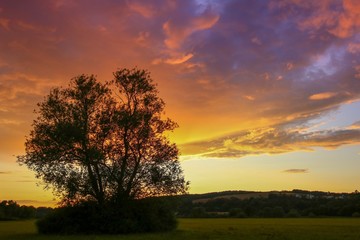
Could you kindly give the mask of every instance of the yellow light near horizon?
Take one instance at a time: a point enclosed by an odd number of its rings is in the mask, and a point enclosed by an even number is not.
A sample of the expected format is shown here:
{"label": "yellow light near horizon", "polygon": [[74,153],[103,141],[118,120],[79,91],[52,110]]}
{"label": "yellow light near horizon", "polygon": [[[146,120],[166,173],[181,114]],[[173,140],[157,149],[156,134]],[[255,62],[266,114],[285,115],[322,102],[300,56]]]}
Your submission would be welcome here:
{"label": "yellow light near horizon", "polygon": [[[349,146],[341,149],[331,150],[317,149],[312,152],[292,152],[281,154],[267,154],[248,156],[236,159],[214,158],[204,158],[197,156],[187,156],[181,157],[181,163],[187,180],[191,182],[190,189],[190,193],[202,193],[229,190],[268,191],[275,190],[279,191],[284,190],[301,189],[315,191],[348,192],[352,192],[358,188],[358,173],[357,169],[360,168],[360,163],[358,160],[358,148],[355,146]],[[305,169],[308,171],[296,171],[288,172],[284,170],[293,169]],[[337,163],[339,157],[343,157],[343,164],[339,167]]]}

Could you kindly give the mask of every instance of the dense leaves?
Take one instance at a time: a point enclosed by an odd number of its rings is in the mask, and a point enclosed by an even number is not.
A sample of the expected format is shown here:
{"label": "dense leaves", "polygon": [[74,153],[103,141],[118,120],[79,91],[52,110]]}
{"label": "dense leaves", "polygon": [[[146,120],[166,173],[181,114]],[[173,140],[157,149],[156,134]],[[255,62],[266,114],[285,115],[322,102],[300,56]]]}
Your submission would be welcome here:
{"label": "dense leaves", "polygon": [[[237,197],[243,192],[233,192],[215,193],[199,195],[186,195],[177,197],[181,203],[177,214],[182,217],[192,217],[196,218],[211,217],[235,217],[239,218],[248,217],[327,217],[360,217],[360,195],[358,192],[347,194],[341,194],[322,192],[313,192],[294,190],[294,191],[283,193],[276,193],[270,194],[266,197],[251,197],[242,199]],[[203,201],[197,201],[200,199],[207,199]]]}
{"label": "dense leaves", "polygon": [[125,202],[120,205],[108,204],[101,207],[97,204],[90,202],[86,202],[70,207],[64,207],[56,209],[54,213],[44,218],[37,222],[39,233],[48,234],[75,234],[79,233],[86,234],[98,234],[102,233],[111,234],[142,232],[150,232],[167,231],[175,229],[177,224],[173,208],[168,202],[162,200],[150,198]]}
{"label": "dense leaves", "polygon": [[0,220],[11,220],[28,219],[39,218],[43,217],[52,211],[52,208],[40,207],[36,208],[32,206],[24,206],[26,205],[21,206],[16,202],[12,200],[4,200],[0,202]]}
{"label": "dense leaves", "polygon": [[84,201],[96,201],[100,206],[107,202],[120,202],[126,199],[133,199],[153,196],[185,193],[187,188],[178,160],[178,148],[164,136],[164,132],[173,130],[177,125],[172,120],[163,118],[165,104],[158,96],[156,86],[147,71],[135,69],[121,69],[114,73],[114,79],[110,82],[103,84],[97,81],[94,76],[81,75],[73,79],[67,88],[55,88],[45,97],[44,101],[38,104],[37,117],[33,124],[33,128],[26,142],[26,154],[18,157],[18,162],[26,165],[36,172],[36,176],[44,181],[47,187],[52,187],[61,197],[64,202],[72,205]]}

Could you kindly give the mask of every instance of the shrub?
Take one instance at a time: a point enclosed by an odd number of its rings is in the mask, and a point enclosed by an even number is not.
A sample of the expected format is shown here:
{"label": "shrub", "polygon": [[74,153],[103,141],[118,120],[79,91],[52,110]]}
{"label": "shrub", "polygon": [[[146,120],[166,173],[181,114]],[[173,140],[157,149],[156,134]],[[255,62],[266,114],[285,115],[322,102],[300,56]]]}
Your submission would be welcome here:
{"label": "shrub", "polygon": [[191,216],[191,217],[196,218],[203,218],[208,217],[208,215],[205,208],[203,207],[195,207],[192,209]]}
{"label": "shrub", "polygon": [[262,210],[261,215],[262,217],[275,218],[280,218],[284,217],[285,214],[283,208],[279,206],[277,206],[273,208],[269,207],[266,207]]}
{"label": "shrub", "polygon": [[88,202],[73,206],[58,208],[52,213],[37,222],[38,232],[44,234],[102,234],[100,233],[111,234],[129,233],[140,232],[148,232],[169,231],[175,229],[177,224],[173,209],[167,201],[156,199],[145,199],[125,202],[121,204],[108,204],[100,208],[98,205]]}
{"label": "shrub", "polygon": [[246,216],[246,215],[242,209],[240,208],[232,208],[231,210],[230,208],[229,215],[230,217],[241,218],[245,218]]}
{"label": "shrub", "polygon": [[352,218],[353,217],[359,218],[360,217],[360,213],[359,212],[355,212],[352,214]]}
{"label": "shrub", "polygon": [[292,218],[296,218],[300,217],[300,212],[299,214],[298,210],[294,209],[292,209],[288,212],[287,217]]}

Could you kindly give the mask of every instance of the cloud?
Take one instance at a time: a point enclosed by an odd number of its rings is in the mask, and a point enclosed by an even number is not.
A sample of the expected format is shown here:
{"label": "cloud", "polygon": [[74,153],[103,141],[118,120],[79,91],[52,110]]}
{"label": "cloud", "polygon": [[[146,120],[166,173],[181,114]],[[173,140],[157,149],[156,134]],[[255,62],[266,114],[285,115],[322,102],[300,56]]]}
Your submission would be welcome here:
{"label": "cloud", "polygon": [[[175,133],[175,138],[180,144],[195,139],[211,139],[226,132],[252,131],[260,136],[282,132],[289,133],[277,127],[289,121],[307,120],[322,116],[344,104],[360,100],[360,82],[356,78],[360,76],[358,52],[359,40],[355,33],[357,29],[357,7],[354,2],[340,1],[194,1],[190,0],[108,1],[89,0],[85,5],[82,1],[59,0],[39,3],[24,1],[22,9],[12,1],[7,1],[1,6],[0,21],[1,40],[0,47],[0,134],[3,138],[0,147],[6,149],[12,146],[22,147],[23,136],[28,133],[36,105],[52,86],[65,86],[72,77],[82,73],[96,73],[101,81],[111,79],[111,73],[119,67],[131,67],[136,66],[149,69],[159,85],[161,95],[169,106],[168,112],[181,126]],[[241,152],[265,152],[250,145],[250,150],[239,149],[237,142],[226,141],[227,148],[222,147],[223,141],[215,145],[216,152],[222,151],[230,155]],[[340,31],[340,15],[353,20],[348,28]],[[299,148],[287,146],[290,150]]]}
{"label": "cloud", "polygon": [[9,27],[10,20],[5,18],[0,18],[0,26],[5,29],[8,30],[10,30]]}
{"label": "cloud", "polygon": [[305,3],[302,1],[298,1],[272,1],[271,6],[273,8],[277,8],[284,9],[289,8],[293,11],[289,11],[288,15],[295,13],[302,12],[297,23],[300,29],[314,33],[319,30],[323,30],[339,38],[347,38],[352,36],[358,32],[360,25],[360,8],[357,0],[327,1],[309,1]]}
{"label": "cloud", "polygon": [[299,174],[297,173],[307,173],[310,171],[307,169],[288,169],[283,171],[285,173]]}
{"label": "cloud", "polygon": [[140,14],[141,15],[146,18],[150,18],[154,16],[155,12],[155,10],[150,7],[152,6],[145,6],[147,5],[143,3],[145,2],[132,1],[127,1],[128,7],[133,11]]}
{"label": "cloud", "polygon": [[255,44],[260,45],[262,45],[262,43],[260,39],[256,37],[254,37],[250,40]]}
{"label": "cloud", "polygon": [[179,48],[185,39],[192,34],[198,31],[205,30],[211,28],[219,19],[219,15],[216,14],[211,8],[207,8],[206,10],[199,15],[190,17],[191,18],[172,19],[168,21],[163,24],[163,29],[167,37],[164,42],[168,48],[173,49]]}
{"label": "cloud", "polygon": [[319,93],[311,95],[309,98],[311,100],[322,100],[331,98],[337,95],[337,93],[333,92],[322,92],[324,93]]}
{"label": "cloud", "polygon": [[360,53],[360,43],[349,43],[348,48],[347,48],[349,52],[354,53],[352,54]]}
{"label": "cloud", "polygon": [[0,174],[11,174],[13,172],[9,171],[0,171]]}
{"label": "cloud", "polygon": [[194,55],[190,53],[188,54],[187,54],[179,58],[175,58],[167,59],[165,62],[169,64],[178,64],[183,63],[187,61],[193,57]]}
{"label": "cloud", "polygon": [[360,79],[360,65],[358,65],[354,67],[355,71],[356,69],[355,78]]}
{"label": "cloud", "polygon": [[339,37],[344,38],[351,36],[356,33],[357,33],[360,27],[360,6],[358,1],[356,0],[343,0],[343,6],[344,12],[341,13],[338,19],[337,25],[334,29],[330,30],[330,32]]}
{"label": "cloud", "polygon": [[245,95],[247,96],[244,96],[244,98],[250,101],[254,101],[255,99],[255,97],[249,95]]}
{"label": "cloud", "polygon": [[289,123],[285,125],[279,125],[266,128],[260,128],[247,130],[217,138],[205,141],[201,141],[189,143],[179,146],[183,155],[194,155],[206,157],[233,158],[243,157],[249,155],[272,154],[277,154],[296,151],[311,151],[316,147],[321,147],[330,149],[334,149],[343,145],[360,143],[360,129],[355,128],[349,129],[325,130],[308,132],[306,126],[300,127],[296,124],[299,128],[294,128],[294,124]]}
{"label": "cloud", "polygon": [[354,123],[348,128],[353,129],[360,129],[360,121],[358,121]]}

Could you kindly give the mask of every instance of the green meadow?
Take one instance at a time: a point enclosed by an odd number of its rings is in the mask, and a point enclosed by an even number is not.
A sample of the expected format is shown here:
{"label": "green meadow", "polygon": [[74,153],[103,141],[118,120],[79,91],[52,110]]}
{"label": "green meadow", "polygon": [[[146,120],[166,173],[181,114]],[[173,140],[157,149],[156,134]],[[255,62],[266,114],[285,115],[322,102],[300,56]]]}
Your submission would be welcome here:
{"label": "green meadow", "polygon": [[29,240],[73,240],[77,239],[82,240],[106,240],[110,239],[131,240],[163,240],[167,239],[174,240],[209,239],[230,240],[234,239],[249,240],[267,240],[271,239],[288,240],[294,239],[295,240],[320,240],[324,239],[329,240],[351,240],[360,239],[360,219],[356,218],[311,218],[287,219],[282,219],[179,219],[179,224],[176,231],[164,233],[144,234],[114,235],[63,236],[57,236],[39,235],[37,233],[34,221],[14,221],[0,222],[0,239]]}

